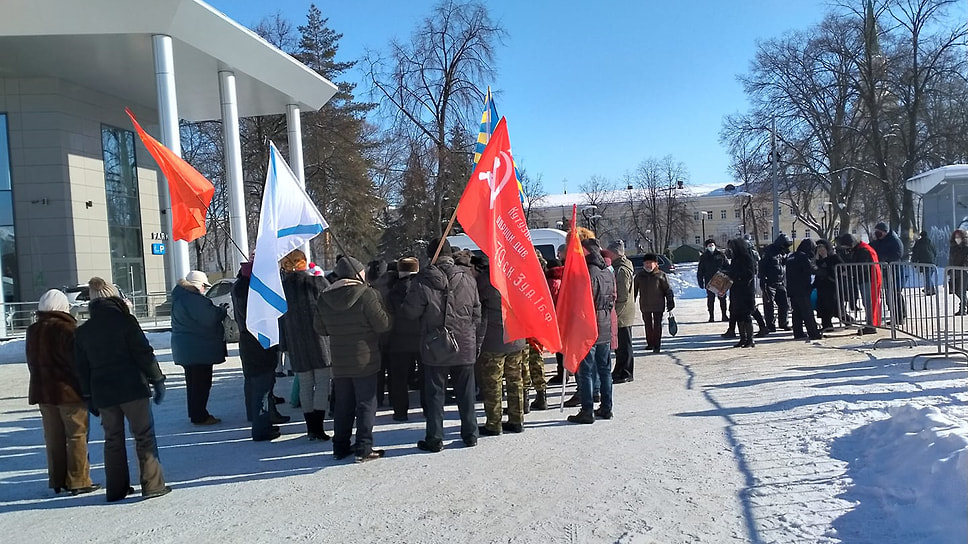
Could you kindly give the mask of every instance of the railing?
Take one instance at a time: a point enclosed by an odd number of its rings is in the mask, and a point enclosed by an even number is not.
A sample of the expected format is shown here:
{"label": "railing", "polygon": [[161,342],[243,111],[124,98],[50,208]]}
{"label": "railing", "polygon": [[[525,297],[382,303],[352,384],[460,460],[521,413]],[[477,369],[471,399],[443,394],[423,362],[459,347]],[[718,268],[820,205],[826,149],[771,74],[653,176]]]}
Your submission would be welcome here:
{"label": "railing", "polygon": [[[968,333],[965,328],[968,324],[968,300],[966,300],[966,291],[968,291],[968,267],[957,267],[949,266],[944,271],[943,283],[937,288],[938,296],[942,301],[943,309],[940,319],[942,329],[938,353],[927,355],[921,370],[926,369],[929,361],[939,359],[948,359],[956,356],[965,358],[968,363]],[[911,363],[911,368],[914,369],[916,356]]]}
{"label": "railing", "polygon": [[[132,312],[138,320],[143,330],[170,328],[170,302],[168,293],[150,293],[145,295],[130,295],[129,299],[132,304]],[[7,302],[2,305],[5,315],[6,331],[5,338],[13,338],[23,336],[30,324],[34,323],[38,302]],[[82,304],[71,308],[70,313],[81,323],[89,317],[86,306]]]}

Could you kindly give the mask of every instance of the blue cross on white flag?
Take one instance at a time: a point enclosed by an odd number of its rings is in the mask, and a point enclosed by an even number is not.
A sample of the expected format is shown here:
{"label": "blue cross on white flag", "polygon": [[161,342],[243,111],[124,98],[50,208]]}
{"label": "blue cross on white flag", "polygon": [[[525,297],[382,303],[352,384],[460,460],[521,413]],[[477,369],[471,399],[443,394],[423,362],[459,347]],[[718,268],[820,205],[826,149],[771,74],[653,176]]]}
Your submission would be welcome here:
{"label": "blue cross on white flag", "polygon": [[247,306],[246,327],[259,341],[264,348],[278,344],[279,338],[278,320],[287,310],[278,261],[289,253],[325,230],[328,225],[272,142],[270,142],[270,154],[262,204]]}

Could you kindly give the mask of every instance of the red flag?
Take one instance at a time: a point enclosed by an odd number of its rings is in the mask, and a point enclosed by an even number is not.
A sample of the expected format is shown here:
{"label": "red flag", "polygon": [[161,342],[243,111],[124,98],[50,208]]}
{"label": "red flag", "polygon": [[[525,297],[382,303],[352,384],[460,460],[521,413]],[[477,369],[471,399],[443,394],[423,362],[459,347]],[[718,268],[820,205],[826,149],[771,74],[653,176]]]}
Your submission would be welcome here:
{"label": "red flag", "polygon": [[573,374],[577,373],[580,361],[585,358],[596,341],[599,333],[591,287],[591,282],[584,254],[577,231],[577,206],[574,206],[569,239],[565,256],[565,262],[557,304],[557,313],[560,318],[560,326],[562,342],[563,363],[566,369]]}
{"label": "red flag", "polygon": [[490,281],[502,296],[502,310],[506,341],[528,338],[534,338],[549,351],[560,351],[560,337],[557,318],[547,282],[531,240],[518,192],[506,123],[503,117],[491,137],[458,204],[457,216],[465,232],[490,259]]}
{"label": "red flag", "polygon": [[139,124],[130,110],[126,108],[126,112],[130,118],[139,136],[150,154],[155,160],[168,181],[171,204],[172,236],[173,240],[192,241],[206,233],[206,213],[214,194],[214,186],[187,162],[145,132]]}

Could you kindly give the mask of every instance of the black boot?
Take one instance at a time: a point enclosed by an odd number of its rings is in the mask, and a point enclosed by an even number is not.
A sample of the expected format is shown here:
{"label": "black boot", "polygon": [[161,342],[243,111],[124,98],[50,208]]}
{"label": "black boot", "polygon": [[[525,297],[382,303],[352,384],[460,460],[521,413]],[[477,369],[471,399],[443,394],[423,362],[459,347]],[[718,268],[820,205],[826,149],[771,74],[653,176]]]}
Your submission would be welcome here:
{"label": "black boot", "polygon": [[309,441],[313,441],[317,439],[315,434],[316,426],[316,412],[304,412],[304,419],[306,424],[307,436]]}
{"label": "black boot", "polygon": [[736,329],[736,323],[734,319],[729,319],[729,323],[727,331],[720,336],[726,339],[736,338],[735,327]]}
{"label": "black boot", "polygon": [[747,342],[745,324],[742,322],[737,322],[736,326],[739,338],[739,341],[732,347],[737,348],[744,348],[748,346]]}
{"label": "black boot", "polygon": [[533,410],[548,410],[547,400],[547,396],[546,391],[537,391],[535,400],[531,404],[530,408]]}
{"label": "black boot", "polygon": [[755,342],[753,336],[753,327],[752,320],[748,320],[743,324],[745,329],[746,345],[742,347],[748,347],[750,348],[755,347]]}
{"label": "black boot", "polygon": [[315,431],[316,439],[324,441],[328,441],[331,437],[326,433],[324,429],[325,411],[317,410],[313,412],[315,415]]}

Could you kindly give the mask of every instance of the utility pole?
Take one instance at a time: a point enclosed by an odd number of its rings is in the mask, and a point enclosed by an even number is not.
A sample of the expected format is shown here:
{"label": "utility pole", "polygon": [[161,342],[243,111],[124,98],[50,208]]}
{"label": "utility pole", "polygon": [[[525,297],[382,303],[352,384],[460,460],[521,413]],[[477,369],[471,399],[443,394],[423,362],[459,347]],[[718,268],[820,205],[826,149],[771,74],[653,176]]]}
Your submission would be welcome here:
{"label": "utility pole", "polygon": [[776,134],[776,121],[773,117],[771,132],[771,161],[770,159],[771,167],[772,193],[773,199],[773,220],[772,239],[775,240],[780,233],[780,227],[779,218],[780,214],[778,188],[778,170],[779,154],[777,149]]}

